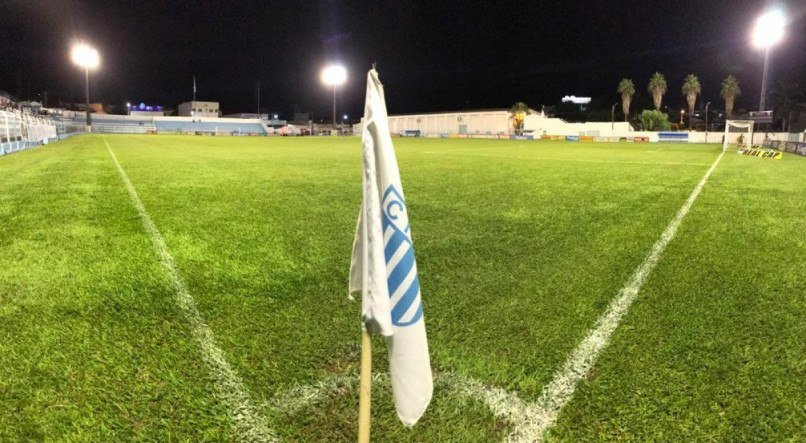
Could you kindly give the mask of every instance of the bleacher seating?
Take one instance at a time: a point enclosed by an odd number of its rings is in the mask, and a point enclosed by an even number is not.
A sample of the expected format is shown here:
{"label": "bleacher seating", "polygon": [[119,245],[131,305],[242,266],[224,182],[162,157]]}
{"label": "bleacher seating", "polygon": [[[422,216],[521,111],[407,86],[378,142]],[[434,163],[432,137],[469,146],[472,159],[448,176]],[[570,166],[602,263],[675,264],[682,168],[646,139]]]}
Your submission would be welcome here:
{"label": "bleacher seating", "polygon": [[92,122],[93,132],[106,133],[145,133],[154,132],[156,129],[153,119],[131,120],[113,119],[115,120],[93,117]]}
{"label": "bleacher seating", "polygon": [[199,121],[162,121],[158,120],[154,122],[157,133],[181,133],[235,135],[240,134],[247,135],[251,134],[266,135],[267,133],[263,125],[256,123],[207,122]]}

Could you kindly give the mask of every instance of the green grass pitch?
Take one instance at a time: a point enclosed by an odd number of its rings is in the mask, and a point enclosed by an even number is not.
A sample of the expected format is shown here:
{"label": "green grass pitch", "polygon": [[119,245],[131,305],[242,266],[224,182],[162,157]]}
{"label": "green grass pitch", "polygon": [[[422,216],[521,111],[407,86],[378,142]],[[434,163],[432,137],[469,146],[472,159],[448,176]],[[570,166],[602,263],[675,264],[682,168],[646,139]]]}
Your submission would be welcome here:
{"label": "green grass pitch", "polygon": [[[420,423],[407,430],[396,419],[388,385],[381,376],[373,391],[373,437],[378,441],[465,442],[505,440],[511,427],[479,399],[461,395],[438,377],[455,373],[534,401],[642,260],[721,151],[717,145],[605,144],[481,140],[395,139],[395,144],[411,219],[436,385],[434,400]],[[218,397],[190,329],[174,299],[174,290],[102,137],[84,136],[0,158],[0,441],[238,441],[229,406]],[[306,388],[331,380],[357,378],[360,339],[359,304],[346,298],[350,252],[360,200],[360,138],[240,138],[106,135],[107,140],[162,236],[202,315],[263,418],[282,441],[351,441],[355,439],[358,393],[354,383],[346,383],[298,407],[291,406]],[[594,367],[560,415],[547,438],[566,441],[625,440],[685,441],[724,440],[804,441],[806,427],[806,159],[787,154],[779,161],[726,153]],[[374,372],[387,372],[384,341],[375,338]]]}

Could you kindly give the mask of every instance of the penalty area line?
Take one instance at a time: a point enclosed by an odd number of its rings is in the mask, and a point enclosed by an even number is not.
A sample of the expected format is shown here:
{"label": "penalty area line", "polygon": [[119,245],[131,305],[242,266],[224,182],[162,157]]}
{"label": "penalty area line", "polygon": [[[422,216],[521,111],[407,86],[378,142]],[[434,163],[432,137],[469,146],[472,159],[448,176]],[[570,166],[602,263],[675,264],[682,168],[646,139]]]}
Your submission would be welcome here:
{"label": "penalty area line", "polygon": [[237,434],[236,438],[245,442],[274,442],[278,439],[267,425],[265,419],[257,413],[249,393],[240,378],[226,360],[224,352],[218,347],[213,333],[198,310],[194,299],[190,293],[161,234],[146,210],[130,179],[113,152],[106,138],[102,136],[105,144],[144,226],[158,256],[161,265],[170,278],[174,291],[174,298],[190,328],[193,336],[200,347],[203,360],[210,374],[215,381],[214,386],[217,396],[229,406],[232,420]]}
{"label": "penalty area line", "polygon": [[602,349],[606,347],[611,336],[637,296],[647,278],[659,261],[665,249],[674,237],[682,221],[701,192],[710,176],[724,155],[724,150],[712,164],[675,216],[667,226],[642,262],[636,269],[626,284],[610,303],[606,310],[598,319],[583,341],[573,351],[562,367],[555,373],[551,382],[545,386],[538,400],[530,405],[525,414],[526,420],[513,423],[515,428],[507,440],[515,442],[526,442],[541,441],[545,432],[554,425],[561,410],[571,399],[579,382],[589,373]]}

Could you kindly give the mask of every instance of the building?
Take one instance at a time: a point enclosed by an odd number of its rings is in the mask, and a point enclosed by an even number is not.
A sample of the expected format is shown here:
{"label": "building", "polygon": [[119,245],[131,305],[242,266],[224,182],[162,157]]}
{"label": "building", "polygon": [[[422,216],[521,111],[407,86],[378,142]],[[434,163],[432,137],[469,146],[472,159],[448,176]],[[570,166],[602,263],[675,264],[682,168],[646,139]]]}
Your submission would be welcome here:
{"label": "building", "polygon": [[0,106],[10,106],[16,101],[13,97],[13,96],[9,94],[4,91],[0,91]]}
{"label": "building", "polygon": [[265,122],[269,120],[269,114],[265,113],[237,113],[224,115],[222,116],[228,118],[253,119],[259,119]]}
{"label": "building", "polygon": [[127,105],[128,114],[134,116],[164,116],[164,109],[162,106],[154,105],[147,105],[141,102],[139,105],[132,105],[128,102]]}
{"label": "building", "polygon": [[277,118],[277,114],[272,115],[264,113],[256,114],[258,113],[237,113],[235,114],[229,114],[222,116],[228,118],[251,119],[257,119],[259,120],[268,127],[276,129],[283,127],[287,125],[287,120],[282,120]]}
{"label": "building", "polygon": [[179,104],[178,109],[178,116],[183,117],[199,117],[216,118],[220,116],[219,102],[213,102],[191,101]]}

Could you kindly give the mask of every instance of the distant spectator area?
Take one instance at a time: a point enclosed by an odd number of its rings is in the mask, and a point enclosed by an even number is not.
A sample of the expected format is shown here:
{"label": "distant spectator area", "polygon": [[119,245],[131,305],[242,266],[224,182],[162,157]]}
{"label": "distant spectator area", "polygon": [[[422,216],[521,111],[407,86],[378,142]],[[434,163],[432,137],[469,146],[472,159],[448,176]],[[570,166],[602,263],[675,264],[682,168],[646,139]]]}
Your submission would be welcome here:
{"label": "distant spectator area", "polygon": [[228,135],[267,135],[265,127],[258,122],[234,122],[216,121],[212,122],[208,121],[190,121],[183,119],[155,119],[154,124],[158,133],[182,133]]}

